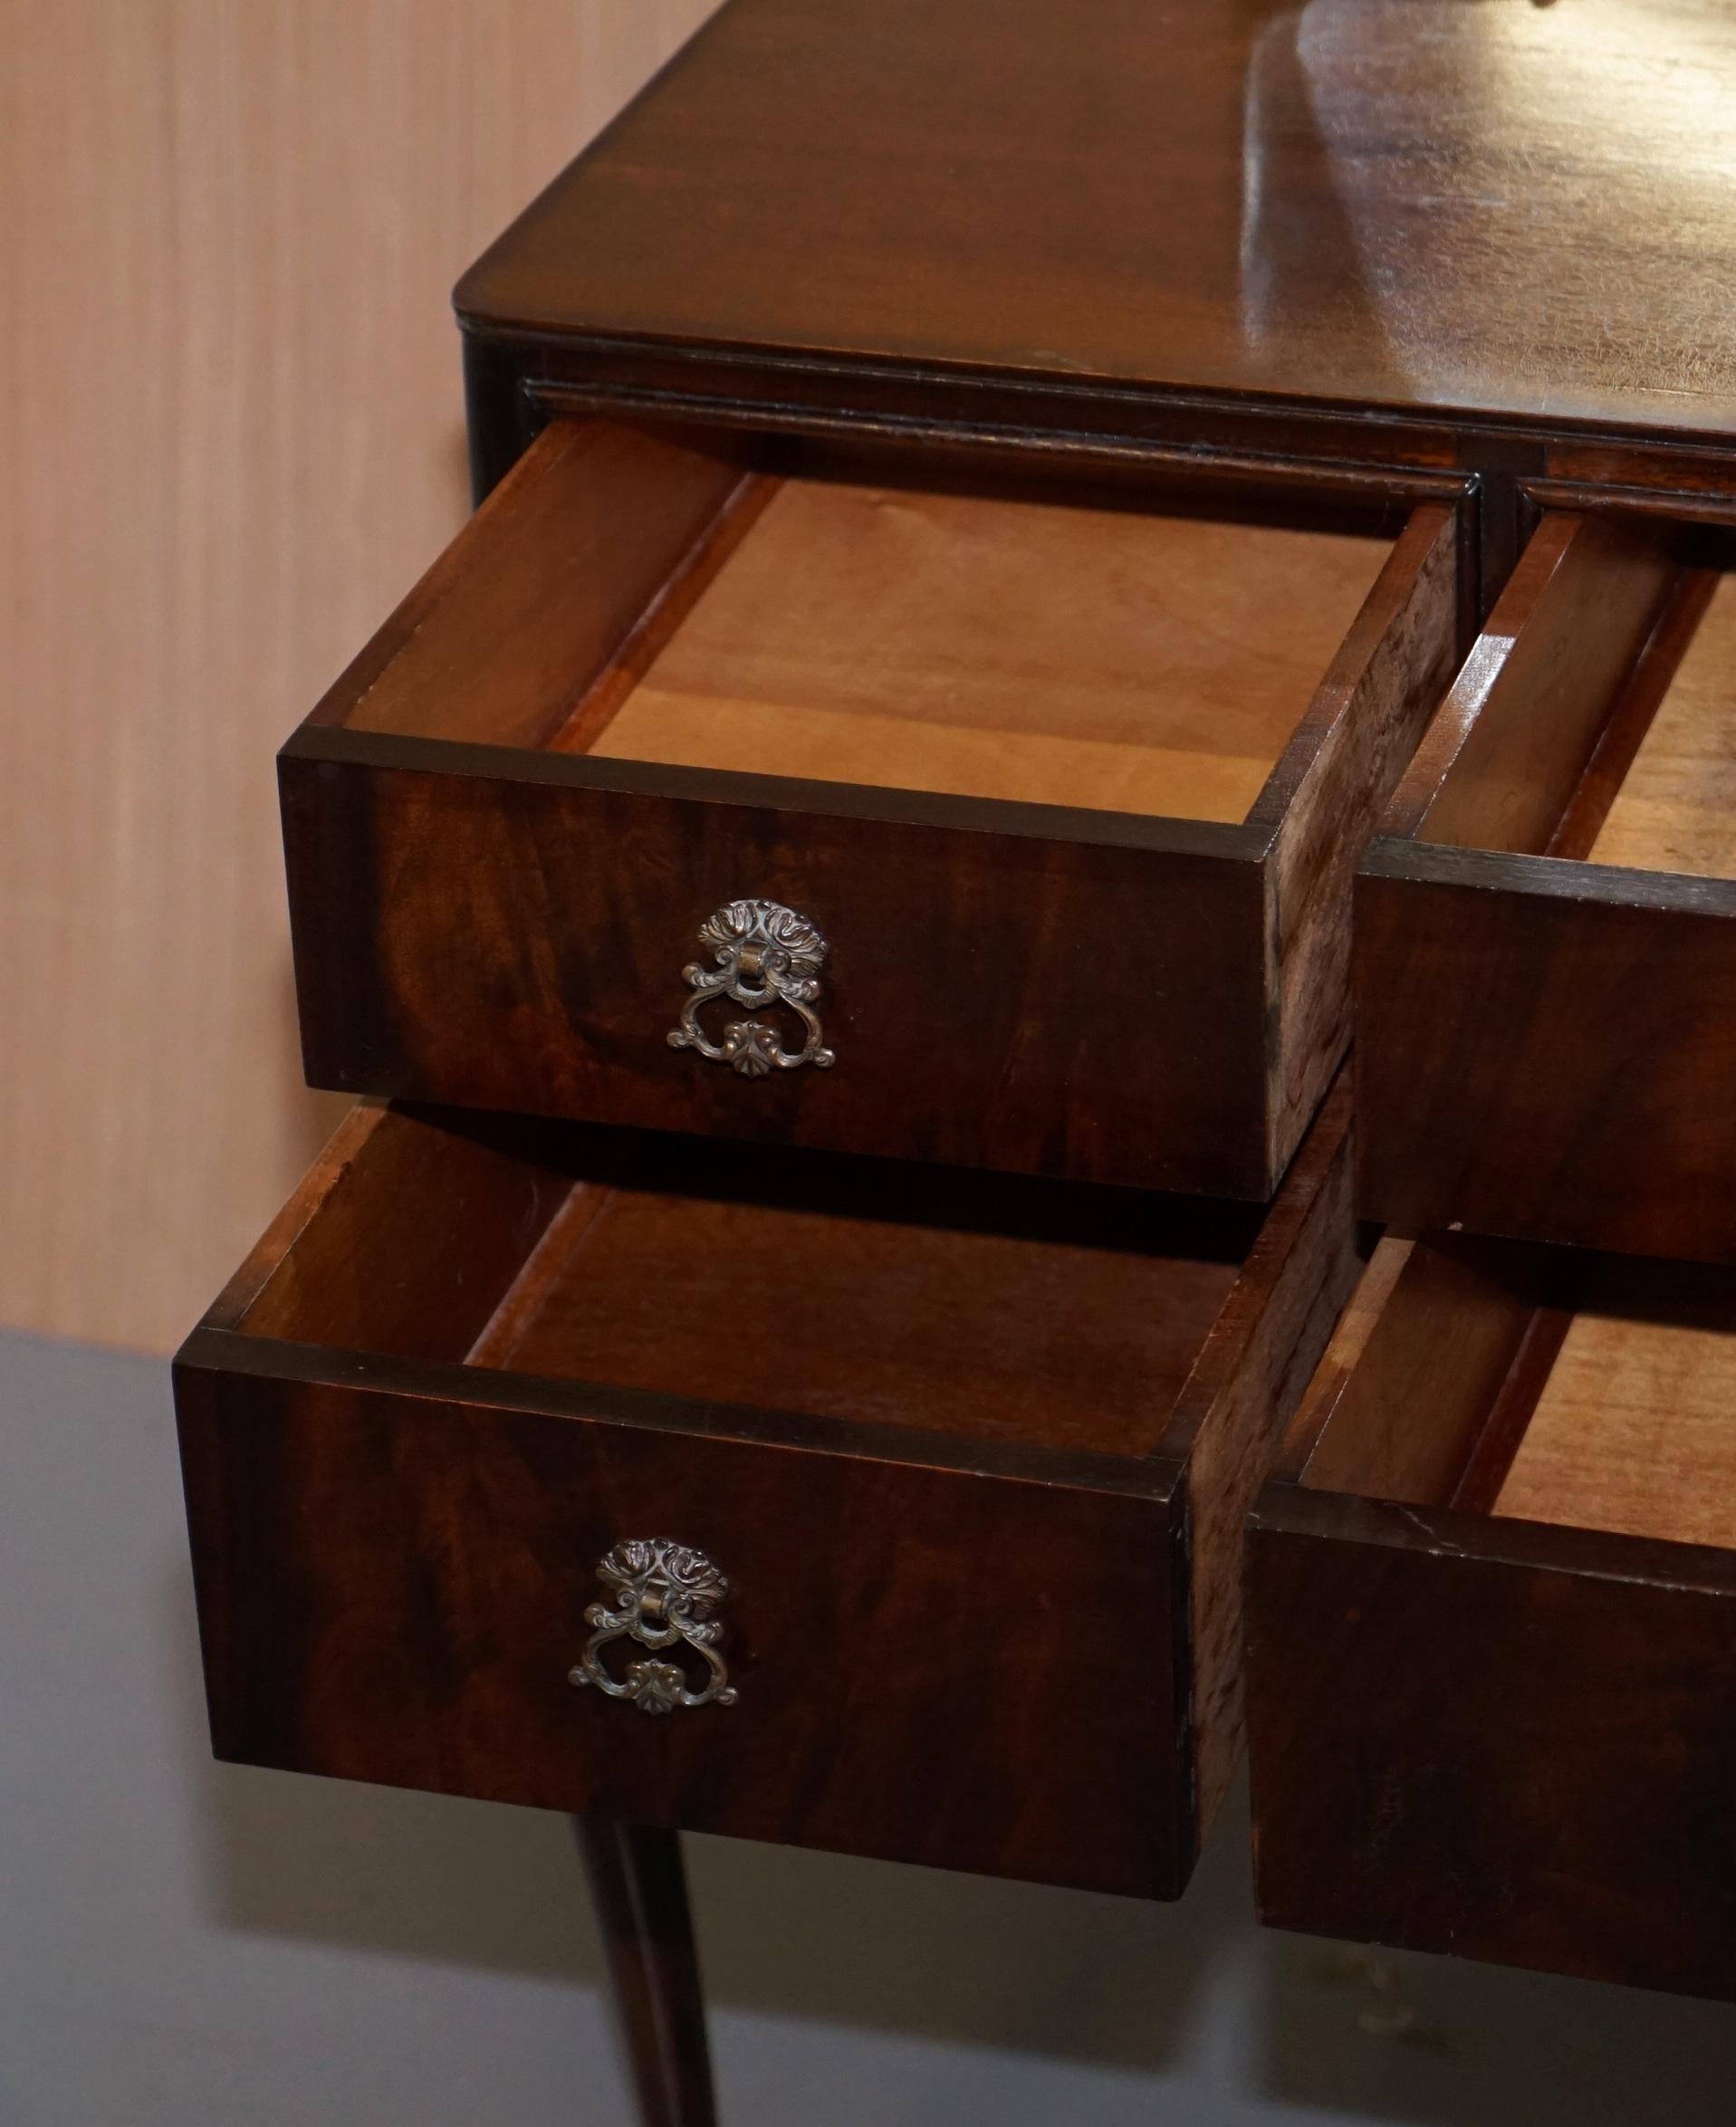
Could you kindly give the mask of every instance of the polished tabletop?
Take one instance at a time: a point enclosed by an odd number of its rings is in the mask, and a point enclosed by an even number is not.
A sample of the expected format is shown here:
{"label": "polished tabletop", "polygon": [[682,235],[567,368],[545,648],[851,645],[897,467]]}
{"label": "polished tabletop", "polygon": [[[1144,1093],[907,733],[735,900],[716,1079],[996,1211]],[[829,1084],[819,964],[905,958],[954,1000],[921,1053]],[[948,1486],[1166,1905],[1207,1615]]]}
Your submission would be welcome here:
{"label": "polished tabletop", "polygon": [[1434,409],[1538,426],[1720,435],[1736,431],[1736,10],[1721,0],[730,0],[640,98],[465,277],[457,305],[472,330],[687,344],[1341,405]]}

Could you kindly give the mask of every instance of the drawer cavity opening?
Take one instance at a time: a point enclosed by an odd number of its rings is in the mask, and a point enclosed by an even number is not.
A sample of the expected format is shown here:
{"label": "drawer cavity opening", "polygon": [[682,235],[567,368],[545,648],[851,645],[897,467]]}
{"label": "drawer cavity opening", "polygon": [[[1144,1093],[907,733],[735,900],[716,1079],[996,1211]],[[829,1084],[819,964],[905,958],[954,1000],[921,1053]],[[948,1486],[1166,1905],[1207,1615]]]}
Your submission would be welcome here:
{"label": "drawer cavity opening", "polygon": [[1280,1461],[1303,1490],[1736,1550],[1736,1273],[1717,1266],[1573,1252],[1453,1236],[1381,1241],[1293,1423]]}
{"label": "drawer cavity opening", "polygon": [[1247,820],[1288,756],[1287,791],[1319,744],[1309,721],[1325,724],[1368,654],[1351,638],[1386,570],[1406,584],[1450,529],[1451,510],[1317,485],[1310,493],[1249,477],[1203,491],[1130,465],[1084,474],[1005,448],[964,452],[565,419],[551,424],[405,610],[386,655],[345,675],[314,719],[350,728],[705,770],[1233,824]]}
{"label": "drawer cavity opening", "polygon": [[404,1358],[435,1359],[709,1404],[1137,1457],[1155,1450],[1248,1260],[1261,1224],[1259,1212],[1064,1185],[573,1128],[365,1110],[335,1141],[317,1181],[318,1201],[235,1321],[244,1334]]}
{"label": "drawer cavity opening", "polygon": [[1426,843],[1726,879],[1736,877],[1736,544],[1729,532],[1607,515],[1551,513],[1540,524],[1397,790],[1381,831]]}

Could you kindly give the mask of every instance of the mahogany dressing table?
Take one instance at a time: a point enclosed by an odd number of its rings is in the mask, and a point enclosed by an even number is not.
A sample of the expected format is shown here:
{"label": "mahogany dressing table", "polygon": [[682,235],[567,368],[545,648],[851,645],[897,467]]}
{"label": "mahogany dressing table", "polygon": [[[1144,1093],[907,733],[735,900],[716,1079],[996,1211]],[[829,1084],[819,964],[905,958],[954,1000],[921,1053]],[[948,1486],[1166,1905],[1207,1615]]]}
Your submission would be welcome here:
{"label": "mahogany dressing table", "polygon": [[1261,1915],[1274,1923],[1736,1997],[1736,1452],[1725,1442],[1736,1173],[1736,219],[1719,112],[1736,91],[1736,20],[1702,4],[1050,0],[732,0],[458,287],[477,514],[283,748],[279,777],[307,1076],[364,1100],[178,1357],[177,1396],[214,1745],[227,1758],[571,1810],[610,1942],[647,2120],[695,2127],[712,2105],[676,1835],[690,1827],[1158,1897],[1179,1896],[1250,1728]]}

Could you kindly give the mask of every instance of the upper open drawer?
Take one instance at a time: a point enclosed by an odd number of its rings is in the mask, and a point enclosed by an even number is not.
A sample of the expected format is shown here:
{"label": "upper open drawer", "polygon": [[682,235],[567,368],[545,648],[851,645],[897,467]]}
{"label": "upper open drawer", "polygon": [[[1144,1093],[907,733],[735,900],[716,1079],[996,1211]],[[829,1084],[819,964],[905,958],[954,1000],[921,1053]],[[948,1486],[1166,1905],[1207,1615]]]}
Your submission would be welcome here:
{"label": "upper open drawer", "polygon": [[309,1078],[337,1088],[1261,1199],[1269,1196],[1346,1040],[1349,863],[1453,666],[1463,529],[1453,503],[1355,476],[1198,475],[1104,452],[830,442],[566,421],[551,426],[283,753],[281,775],[300,1006]]}
{"label": "upper open drawer", "polygon": [[1736,1261],[1736,580],[1727,535],[1610,516],[1545,516],[1401,784],[1358,877],[1356,926],[1357,1063],[1364,1209],[1410,1229],[1449,1226],[1635,1251]]}
{"label": "upper open drawer", "polygon": [[1263,1920],[1307,1931],[1736,1999],[1736,1271],[1459,1237],[1381,1244],[1299,1411],[1248,1538],[1248,1678],[1258,1900]]}

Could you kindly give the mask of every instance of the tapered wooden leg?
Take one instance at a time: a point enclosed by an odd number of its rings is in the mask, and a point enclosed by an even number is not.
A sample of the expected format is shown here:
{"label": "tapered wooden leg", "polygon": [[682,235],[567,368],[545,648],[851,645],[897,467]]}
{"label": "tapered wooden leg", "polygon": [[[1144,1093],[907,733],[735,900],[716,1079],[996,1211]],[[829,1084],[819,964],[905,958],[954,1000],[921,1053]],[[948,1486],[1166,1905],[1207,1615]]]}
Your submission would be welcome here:
{"label": "tapered wooden leg", "polygon": [[618,2020],[644,2127],[715,2127],[715,2116],[701,1984],[677,1833],[579,1816],[573,1819],[609,1962]]}

